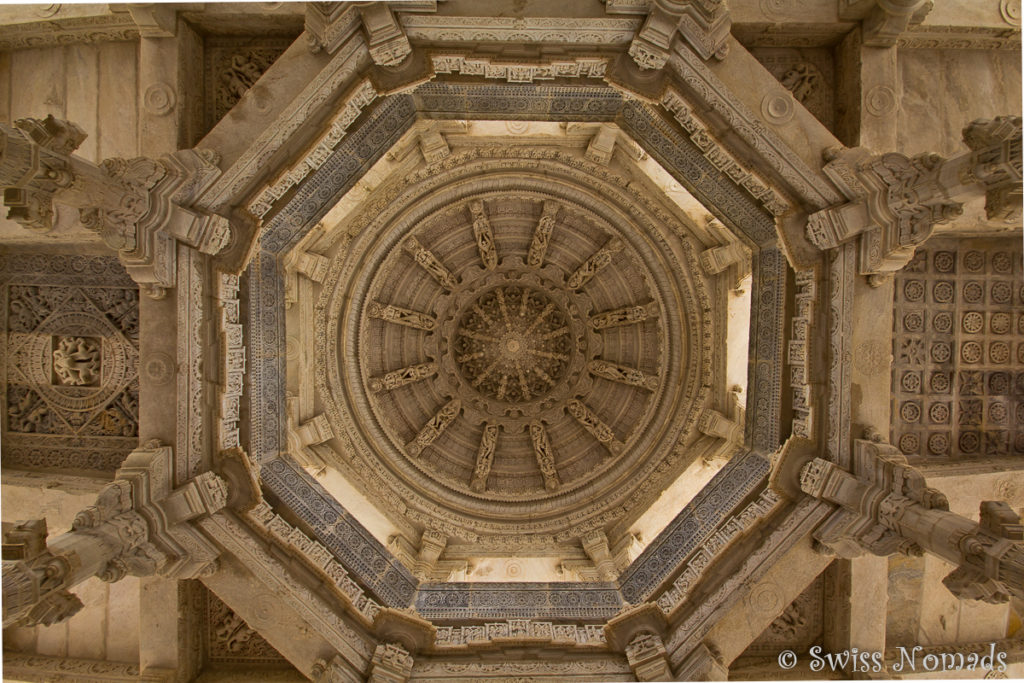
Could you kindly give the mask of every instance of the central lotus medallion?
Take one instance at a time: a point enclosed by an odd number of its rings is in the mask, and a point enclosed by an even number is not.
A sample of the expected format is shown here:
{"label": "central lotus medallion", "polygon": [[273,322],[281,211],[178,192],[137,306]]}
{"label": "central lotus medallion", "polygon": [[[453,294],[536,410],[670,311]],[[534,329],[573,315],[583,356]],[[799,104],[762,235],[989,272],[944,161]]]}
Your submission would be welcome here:
{"label": "central lotus medallion", "polygon": [[485,292],[476,299],[461,318],[452,345],[455,361],[463,378],[480,393],[497,400],[518,403],[530,401],[545,395],[565,376],[573,348],[567,317],[546,294],[536,289],[520,286],[501,286]]}

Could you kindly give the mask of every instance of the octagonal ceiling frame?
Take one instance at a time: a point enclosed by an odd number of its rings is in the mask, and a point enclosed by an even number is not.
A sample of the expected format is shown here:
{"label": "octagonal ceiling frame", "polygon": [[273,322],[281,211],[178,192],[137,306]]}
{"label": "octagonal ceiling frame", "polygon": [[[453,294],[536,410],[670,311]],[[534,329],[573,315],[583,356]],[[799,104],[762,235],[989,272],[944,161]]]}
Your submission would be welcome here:
{"label": "octagonal ceiling frame", "polygon": [[[713,165],[670,119],[652,107],[630,100],[608,87],[549,86],[545,87],[433,82],[407,94],[392,95],[367,108],[328,161],[308,176],[271,217],[260,236],[260,247],[248,264],[250,383],[248,387],[252,427],[248,442],[253,458],[264,463],[265,483],[272,492],[293,503],[302,497],[289,487],[304,480],[306,501],[318,498],[337,513],[345,510],[287,457],[272,457],[284,452],[283,268],[279,256],[316,222],[418,118],[466,118],[471,112],[480,118],[615,121],[700,200],[712,207],[725,224],[754,244],[754,290],[772,294],[752,302],[750,333],[750,398],[746,429],[746,443],[765,454],[779,444],[784,332],[782,328],[786,294],[786,259],[775,238],[774,221],[733,179]],[[642,570],[654,566],[651,560],[680,538],[686,522],[707,496],[697,496],[624,574],[620,583],[635,600],[649,598],[685,565],[686,557],[649,575]],[[746,501],[766,484],[767,464],[761,454],[752,451],[737,457],[704,490],[709,492],[724,484],[739,491],[739,500]],[[779,526],[787,537],[766,550],[751,569],[736,576],[749,579],[766,570],[772,560],[810,530],[822,516],[821,506],[805,505],[789,510]],[[389,605],[409,606],[408,590],[389,596],[380,582],[341,557],[337,558]],[[465,104],[488,94],[529,101],[527,107],[474,112]],[[381,560],[400,573],[404,568],[362,528],[363,536]],[[701,612],[707,617],[727,608],[732,601],[720,588],[716,607]],[[450,111],[429,101],[447,97],[465,103],[459,111]],[[734,201],[711,200],[709,190],[728,188]],[[769,183],[790,197],[802,193],[772,179]],[[716,530],[736,508],[725,510],[718,506],[721,517],[707,529]],[[327,173],[334,183],[330,190],[317,186],[317,179]],[[750,473],[739,487],[735,471],[745,465]],[[318,537],[320,521],[313,516],[306,521]],[[316,209],[308,209],[311,197],[319,198]],[[764,166],[778,168],[777,160]],[[676,652],[687,650],[678,642]]]}

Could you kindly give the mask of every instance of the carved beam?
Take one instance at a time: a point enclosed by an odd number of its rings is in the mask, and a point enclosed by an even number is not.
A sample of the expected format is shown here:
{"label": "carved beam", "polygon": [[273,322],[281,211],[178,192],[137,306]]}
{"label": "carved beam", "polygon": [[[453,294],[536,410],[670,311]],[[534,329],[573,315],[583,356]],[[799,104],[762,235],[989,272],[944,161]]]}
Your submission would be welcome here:
{"label": "carved beam", "polygon": [[856,238],[860,240],[860,274],[887,274],[899,270],[910,261],[916,248],[930,236],[935,225],[947,222],[962,214],[962,203],[984,193],[988,219],[1020,224],[1022,188],[1021,117],[1003,116],[993,120],[978,119],[963,129],[963,140],[972,151],[948,160],[933,154],[925,154],[912,158],[896,153],[872,156],[862,148],[830,152],[831,158],[823,169],[850,201],[819,211],[809,217],[806,231],[809,240],[824,251]]}
{"label": "carved beam", "polygon": [[157,160],[145,158],[104,160],[99,166],[71,154],[86,137],[76,125],[50,116],[43,120],[19,118],[12,127],[0,123],[0,181],[9,218],[36,232],[49,232],[53,227],[53,203],[57,202],[78,209],[82,225],[98,233],[107,245],[116,251],[129,274],[148,293],[158,298],[175,284],[177,241],[209,254],[217,254],[230,240],[229,219],[192,208],[193,201],[220,175],[217,155],[211,151],[182,150]]}
{"label": "carved beam", "polygon": [[654,0],[646,21],[629,48],[629,54],[641,69],[662,69],[667,62],[672,41],[678,32],[704,60],[713,57],[723,60],[728,50],[727,40],[730,34],[731,20],[725,0]]}
{"label": "carved beam", "polygon": [[81,511],[74,520],[72,530],[46,543],[46,520],[19,523],[3,537],[3,627],[14,625],[54,624],[74,615],[83,604],[68,589],[94,575],[112,583],[129,574],[136,576],[160,575],[171,578],[193,578],[215,572],[219,550],[188,522],[224,508],[228,500],[228,484],[214,472],[204,472],[178,488],[172,489],[173,449],[152,442],[128,455],[113,482],[102,489],[95,504]]}
{"label": "carved beam", "polygon": [[976,523],[949,511],[945,496],[935,489],[927,487],[922,473],[906,464],[906,458],[892,445],[856,439],[851,472],[845,471],[835,464],[812,455],[811,448],[783,447],[772,484],[792,491],[795,468],[799,466],[799,488],[803,493],[831,502],[840,508],[813,533],[816,539],[844,557],[855,557],[863,550],[882,556],[900,552],[917,555],[928,551],[956,565],[956,569],[944,579],[944,583],[956,597],[993,603],[1006,602],[1012,596],[1024,598],[1024,533],[1019,517],[1005,502],[986,501],[981,504],[980,522]]}
{"label": "carved beam", "polygon": [[705,643],[701,643],[681,664],[674,680],[695,681],[728,681],[728,668],[717,651]]}

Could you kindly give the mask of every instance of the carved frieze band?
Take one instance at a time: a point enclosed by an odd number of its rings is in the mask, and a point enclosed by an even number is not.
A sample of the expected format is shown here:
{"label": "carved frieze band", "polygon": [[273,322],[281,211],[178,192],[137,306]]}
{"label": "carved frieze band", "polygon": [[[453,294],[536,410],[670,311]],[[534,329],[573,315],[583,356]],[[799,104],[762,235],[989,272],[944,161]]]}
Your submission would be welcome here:
{"label": "carved frieze band", "polygon": [[249,290],[248,333],[249,385],[249,457],[257,463],[274,458],[286,448],[285,432],[286,422],[285,376],[284,283],[283,268],[274,254],[261,251],[255,255],[246,273],[246,279]]}
{"label": "carved frieze band", "polygon": [[527,84],[509,85],[477,85],[431,82],[420,86],[412,94],[417,110],[433,118],[510,119],[569,121],[612,121],[623,106],[623,97],[612,88],[556,86],[540,86]]}
{"label": "carved frieze band", "polygon": [[[844,468],[848,468],[850,461],[850,400],[851,366],[849,360],[852,356],[851,346],[854,278],[856,274],[856,245],[849,243],[829,251],[828,276],[829,298],[828,322],[829,328],[829,369],[828,410],[825,440],[828,459]],[[879,342],[884,353],[886,344]]]}
{"label": "carved frieze band", "polygon": [[[1017,31],[1007,27],[981,26],[946,26],[924,25],[910,26],[898,37],[897,44],[898,48],[919,49],[964,49],[987,50],[1021,50],[1020,15],[1017,11],[1016,23],[1010,26],[1016,25]],[[1000,7],[1012,7],[1013,3],[1003,2]]]}
{"label": "carved frieze band", "polygon": [[95,43],[129,41],[137,41],[139,37],[138,27],[128,11],[93,16],[71,17],[52,17],[47,20],[23,24],[7,25],[0,28],[0,50],[12,50],[26,48],[37,48],[55,45],[66,45],[74,43]]}
{"label": "carved frieze band", "polygon": [[747,190],[742,189],[731,177],[717,167],[691,139],[680,134],[653,109],[645,105],[629,102],[623,108],[623,128],[677,180],[693,193],[695,197],[707,206],[712,206],[757,244],[762,244],[775,238],[775,220]]}
{"label": "carved frieze band", "polygon": [[238,297],[239,285],[239,276],[220,272],[217,284],[217,297],[220,310],[220,334],[222,361],[222,381],[218,391],[219,395],[219,448],[224,449],[240,446],[238,424],[240,413],[240,404],[243,392],[246,366],[243,326],[240,322],[240,306]]}
{"label": "carved frieze band", "polygon": [[115,681],[150,682],[163,682],[167,679],[162,674],[152,673],[141,673],[137,664],[77,658],[71,658],[20,653],[12,650],[4,651],[4,676],[11,679],[22,680],[44,680],[48,681],[71,680],[87,683],[103,683]]}
{"label": "carved frieze band", "polygon": [[750,335],[751,341],[748,380],[749,391],[746,414],[747,420],[745,439],[753,448],[768,452],[774,451],[779,445],[779,419],[783,357],[783,325],[787,262],[778,247],[762,248],[752,259],[754,290],[760,294],[751,300]]}
{"label": "carved frieze band", "polygon": [[332,496],[286,455],[262,465],[261,474],[264,484],[294,513],[309,521],[317,540],[333,553],[361,584],[371,591],[373,597],[387,607],[406,608],[412,602],[417,582],[410,572],[382,545]]}
{"label": "carved frieze band", "polygon": [[668,89],[660,102],[686,132],[694,143],[715,166],[759,200],[773,216],[781,215],[791,208],[788,203],[763,182],[758,176],[747,170],[734,156],[724,149],[678,93],[672,89]]}
{"label": "carved frieze band", "polygon": [[686,557],[692,554],[697,547],[713,534],[720,523],[732,513],[736,505],[762,484],[769,469],[768,461],[757,453],[749,452],[730,460],[621,575],[620,582],[623,599],[634,604],[647,600]]}
{"label": "carved frieze band", "polygon": [[310,173],[320,167],[347,134],[349,126],[359,117],[364,109],[376,99],[377,93],[369,81],[364,79],[344,101],[339,111],[332,119],[327,129],[299,161],[261,191],[249,205],[249,210],[258,217],[263,218],[270,210],[275,202],[293,187],[297,185]]}
{"label": "carved frieze band", "polygon": [[591,57],[580,57],[570,60],[556,60],[541,64],[534,64],[519,62],[506,63],[486,57],[477,57],[464,54],[439,54],[430,56],[435,73],[442,74],[449,74],[453,73],[465,76],[480,76],[491,79],[504,80],[510,83],[528,83],[559,78],[603,78],[609,61],[605,58]]}
{"label": "carved frieze band", "polygon": [[602,625],[557,624],[527,619],[511,619],[506,621],[479,625],[451,626],[438,627],[433,649],[441,652],[452,650],[458,652],[479,648],[488,649],[498,646],[511,645],[551,646],[577,649],[605,649],[607,644]]}
{"label": "carved frieze band", "polygon": [[436,15],[401,13],[399,22],[410,39],[449,42],[453,41],[470,43],[489,42],[539,43],[553,42],[588,45],[626,45],[632,40],[642,21],[636,17],[565,18],[561,17],[451,17]]}
{"label": "carved frieze band", "polygon": [[422,617],[433,620],[446,619],[571,619],[584,620],[607,619],[613,616],[621,609],[623,602],[619,591],[614,584],[595,582],[591,583],[454,583],[421,585],[416,595],[415,607]]}
{"label": "carved frieze band", "polygon": [[261,238],[263,249],[275,253],[283,253],[297,242],[336,202],[398,139],[414,122],[416,114],[411,97],[397,94],[373,106],[364,123],[346,134],[329,155],[319,154],[309,156],[302,172],[303,178],[289,199],[266,224]]}
{"label": "carved frieze band", "polygon": [[179,366],[177,404],[177,440],[175,450],[175,482],[182,483],[198,475],[203,469],[204,459],[209,459],[208,436],[204,427],[205,383],[203,374],[204,350],[204,326],[207,316],[208,299],[206,290],[207,270],[204,256],[188,245],[179,245],[177,259],[178,266],[176,291],[177,301],[177,353]]}
{"label": "carved frieze band", "polygon": [[787,352],[787,360],[790,370],[790,384],[792,391],[792,407],[793,411],[792,434],[804,438],[812,438],[813,422],[813,414],[810,378],[812,374],[810,345],[811,341],[810,328],[814,321],[816,297],[816,269],[797,272],[795,276],[795,311],[791,321],[791,332]]}

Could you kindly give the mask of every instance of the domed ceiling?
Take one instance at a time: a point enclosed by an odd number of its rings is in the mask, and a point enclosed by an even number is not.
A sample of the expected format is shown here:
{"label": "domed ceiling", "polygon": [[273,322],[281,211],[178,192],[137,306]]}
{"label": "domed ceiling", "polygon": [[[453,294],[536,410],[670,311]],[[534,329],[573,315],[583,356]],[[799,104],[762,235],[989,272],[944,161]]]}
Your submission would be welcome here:
{"label": "domed ceiling", "polygon": [[636,190],[636,183],[547,140],[521,138],[515,146],[478,142],[434,163],[400,167],[342,221],[326,226],[315,248],[330,261],[322,283],[314,287],[313,323],[288,332],[312,353],[313,375],[289,378],[300,386],[315,379],[314,394],[334,433],[326,460],[384,507],[385,515],[488,547],[526,549],[570,542],[642,508],[665,489],[692,459],[693,427],[711,384],[711,347],[717,334],[702,274],[693,253],[701,247],[684,212]]}

